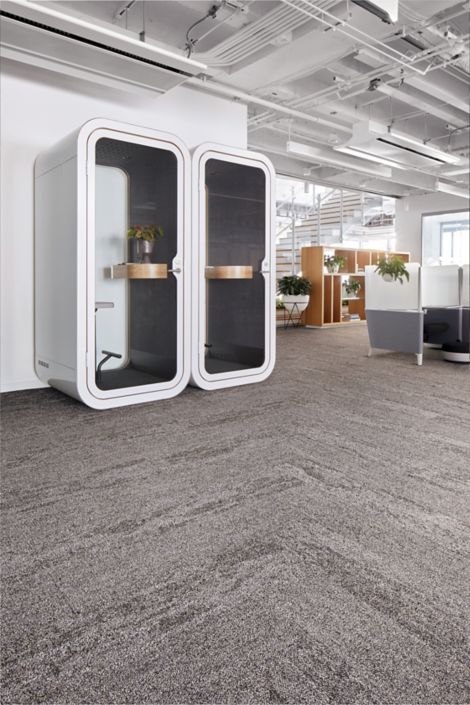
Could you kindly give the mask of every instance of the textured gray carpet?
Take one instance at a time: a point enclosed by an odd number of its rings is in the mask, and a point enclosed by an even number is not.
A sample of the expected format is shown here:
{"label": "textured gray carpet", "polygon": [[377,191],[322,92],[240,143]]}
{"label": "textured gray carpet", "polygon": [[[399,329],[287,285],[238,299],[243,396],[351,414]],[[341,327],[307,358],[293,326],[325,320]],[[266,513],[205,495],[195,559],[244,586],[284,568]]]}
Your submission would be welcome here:
{"label": "textured gray carpet", "polygon": [[411,356],[380,355],[368,360],[365,328],[322,331],[280,331],[277,370],[265,384],[211,393],[190,389],[172,401],[96,413],[50,389],[3,396],[4,445],[3,703],[292,703],[460,704],[469,702],[466,598],[469,560],[467,483],[470,465],[470,369],[435,360],[430,352],[421,370]]}

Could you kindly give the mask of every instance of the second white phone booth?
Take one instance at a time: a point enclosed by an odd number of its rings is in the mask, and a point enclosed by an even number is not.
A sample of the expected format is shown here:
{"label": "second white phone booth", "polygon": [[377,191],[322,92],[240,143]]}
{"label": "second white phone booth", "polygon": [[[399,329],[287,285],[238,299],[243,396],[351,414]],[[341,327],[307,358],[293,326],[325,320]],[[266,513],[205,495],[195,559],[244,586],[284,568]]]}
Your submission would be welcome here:
{"label": "second white phone booth", "polygon": [[191,371],[192,383],[204,389],[215,389],[263,381],[271,374],[275,362],[275,256],[274,227],[275,223],[274,198],[275,175],[271,163],[264,155],[214,144],[202,144],[193,154],[192,301],[192,334]]}

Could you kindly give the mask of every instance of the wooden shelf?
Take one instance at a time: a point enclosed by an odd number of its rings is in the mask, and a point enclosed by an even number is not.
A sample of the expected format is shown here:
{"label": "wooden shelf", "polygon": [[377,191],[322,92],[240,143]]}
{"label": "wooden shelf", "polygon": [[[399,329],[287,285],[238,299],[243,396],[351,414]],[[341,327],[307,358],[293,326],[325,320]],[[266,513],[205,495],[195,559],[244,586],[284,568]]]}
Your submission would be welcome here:
{"label": "wooden shelf", "polygon": [[229,266],[207,266],[205,269],[205,275],[206,279],[222,279],[226,280],[241,279],[253,279],[253,267],[250,265],[231,265]]}
{"label": "wooden shelf", "polygon": [[168,279],[168,268],[167,264],[155,264],[151,263],[147,264],[127,263],[115,265],[111,266],[111,279]]}
{"label": "wooden shelf", "polygon": [[[326,327],[336,325],[354,325],[361,321],[365,322],[365,274],[364,267],[377,264],[378,260],[386,254],[390,256],[397,255],[401,256],[406,264],[409,260],[409,253],[395,252],[386,253],[380,250],[361,250],[327,246],[308,246],[301,249],[301,262],[300,267],[303,275],[311,281],[312,287],[309,304],[304,314],[305,325],[315,327]],[[324,260],[326,253],[344,257],[346,261],[344,269],[336,273],[325,273],[324,268]],[[342,297],[342,280],[347,277],[359,280],[361,285],[361,297]],[[341,301],[347,301],[348,313],[359,315],[360,320],[342,321]],[[355,271],[360,268],[364,271]]]}

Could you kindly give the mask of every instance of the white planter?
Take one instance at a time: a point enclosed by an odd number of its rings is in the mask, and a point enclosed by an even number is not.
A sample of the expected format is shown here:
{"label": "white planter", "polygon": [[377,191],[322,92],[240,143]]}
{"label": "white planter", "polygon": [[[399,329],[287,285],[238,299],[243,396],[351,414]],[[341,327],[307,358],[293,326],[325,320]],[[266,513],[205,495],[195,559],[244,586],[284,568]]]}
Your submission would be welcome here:
{"label": "white planter", "polygon": [[386,273],[382,275],[382,277],[385,282],[389,282],[389,283],[393,281],[394,280],[392,275],[388,273]]}
{"label": "white planter", "polygon": [[283,295],[283,302],[284,306],[288,313],[300,313],[304,311],[307,307],[309,302],[310,296],[308,295]]}

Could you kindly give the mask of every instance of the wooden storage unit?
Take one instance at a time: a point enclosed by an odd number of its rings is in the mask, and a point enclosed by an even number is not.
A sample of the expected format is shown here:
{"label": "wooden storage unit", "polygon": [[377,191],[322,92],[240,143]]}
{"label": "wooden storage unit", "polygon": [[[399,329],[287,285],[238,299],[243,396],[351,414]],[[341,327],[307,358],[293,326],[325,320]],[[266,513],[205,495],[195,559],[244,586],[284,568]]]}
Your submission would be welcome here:
{"label": "wooden storage unit", "polygon": [[[359,250],[322,246],[312,246],[301,248],[301,267],[302,275],[310,280],[312,284],[309,304],[303,315],[305,325],[319,327],[342,324],[365,319],[365,266],[376,264],[384,255],[392,256],[397,255],[403,258],[404,262],[409,262],[409,253],[397,252],[387,252],[376,250]],[[346,262],[339,272],[334,274],[327,273],[324,264],[324,256],[333,254],[345,258]],[[361,288],[357,297],[344,297],[341,284],[347,279],[351,281],[356,280],[361,283]],[[352,320],[348,316],[355,316]]]}

